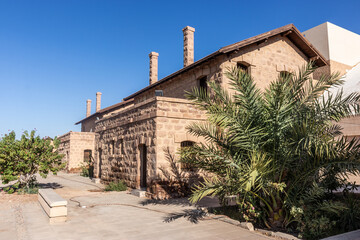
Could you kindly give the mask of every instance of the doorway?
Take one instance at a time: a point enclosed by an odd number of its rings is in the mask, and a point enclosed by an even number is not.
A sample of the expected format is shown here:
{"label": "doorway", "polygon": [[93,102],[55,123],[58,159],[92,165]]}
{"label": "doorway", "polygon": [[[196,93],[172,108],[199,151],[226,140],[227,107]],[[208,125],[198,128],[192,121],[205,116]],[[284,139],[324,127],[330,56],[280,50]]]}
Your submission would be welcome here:
{"label": "doorway", "polygon": [[145,144],[140,144],[139,148],[140,152],[140,187],[142,188],[146,188],[147,186],[147,148]]}
{"label": "doorway", "polygon": [[102,164],[102,150],[100,147],[98,150],[98,178],[102,179],[101,178],[101,176],[102,172],[101,170]]}

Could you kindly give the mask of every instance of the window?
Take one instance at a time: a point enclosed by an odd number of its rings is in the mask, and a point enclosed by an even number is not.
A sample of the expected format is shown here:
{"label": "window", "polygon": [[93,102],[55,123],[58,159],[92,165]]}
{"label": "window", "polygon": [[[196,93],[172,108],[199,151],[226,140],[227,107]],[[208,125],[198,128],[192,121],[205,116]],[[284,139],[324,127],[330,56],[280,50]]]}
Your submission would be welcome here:
{"label": "window", "polygon": [[207,82],[207,78],[205,75],[203,78],[202,76],[199,80],[199,86],[201,90],[202,88],[205,92],[206,94],[207,92],[208,87]]}
{"label": "window", "polygon": [[238,68],[245,73],[250,74],[250,64],[249,64],[245,62],[238,62],[237,64],[237,68]]}
{"label": "window", "polygon": [[163,96],[164,94],[163,95],[163,90],[155,90],[155,96]]}
{"label": "window", "polygon": [[121,139],[119,141],[118,147],[119,145],[120,153],[120,154],[124,155],[125,153],[124,145],[124,141],[125,140]]}
{"label": "window", "polygon": [[84,162],[91,162],[92,154],[92,150],[84,150]]}
{"label": "window", "polygon": [[181,142],[181,148],[188,147],[192,147],[194,144],[194,142],[190,141],[185,141]]}
{"label": "window", "polygon": [[113,155],[115,154],[115,142],[116,141],[112,140],[109,147],[110,148],[109,151],[110,149],[110,154]]}
{"label": "window", "polygon": [[[181,170],[186,171],[194,171],[197,169],[193,167],[190,163],[186,163],[182,162],[181,165]],[[181,148],[191,147],[194,146],[195,143],[191,141],[184,141],[182,142],[181,143]]]}

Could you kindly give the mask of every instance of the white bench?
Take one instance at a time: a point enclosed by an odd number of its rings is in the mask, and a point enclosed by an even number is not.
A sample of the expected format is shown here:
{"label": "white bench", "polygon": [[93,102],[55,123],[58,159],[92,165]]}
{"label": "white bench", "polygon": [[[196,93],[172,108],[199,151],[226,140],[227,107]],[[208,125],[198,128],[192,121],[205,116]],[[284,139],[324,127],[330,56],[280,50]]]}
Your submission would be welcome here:
{"label": "white bench", "polygon": [[60,196],[52,189],[39,189],[38,194],[38,200],[40,204],[48,216],[49,218],[50,223],[63,222],[65,222],[67,217],[67,201]]}

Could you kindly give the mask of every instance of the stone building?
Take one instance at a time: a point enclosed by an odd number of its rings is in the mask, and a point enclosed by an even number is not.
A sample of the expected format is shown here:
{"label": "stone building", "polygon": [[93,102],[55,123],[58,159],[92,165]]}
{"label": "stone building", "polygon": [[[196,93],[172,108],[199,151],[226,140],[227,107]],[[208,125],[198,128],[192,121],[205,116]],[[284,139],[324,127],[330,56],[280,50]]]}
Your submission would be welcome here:
{"label": "stone building", "polygon": [[[159,179],[159,167],[166,167],[168,163],[165,156],[164,148],[168,148],[173,153],[183,146],[187,146],[195,142],[204,141],[187,133],[186,128],[191,123],[206,120],[205,114],[196,108],[185,96],[185,91],[191,91],[193,87],[207,88],[207,82],[214,81],[230,91],[229,81],[224,74],[229,67],[237,66],[251,74],[260,88],[264,88],[282,72],[297,72],[298,68],[311,61],[323,69],[330,68],[329,62],[299,31],[294,25],[290,24],[285,26],[221,48],[217,51],[197,61],[194,61],[194,28],[188,26],[183,29],[184,39],[184,67],[158,81],[158,60],[159,54],[155,52],[149,53],[150,62],[149,85],[127,97],[121,102],[103,109],[100,108],[101,94],[97,93],[97,109],[94,115],[90,113],[91,100],[87,101],[87,117],[76,123],[81,125],[82,132],[86,132],[94,136],[94,150],[92,151],[95,163],[95,176],[105,183],[118,179],[122,179],[132,188],[142,188],[151,191],[150,187]],[[61,137],[63,147],[67,135]]]}
{"label": "stone building", "polygon": [[59,152],[65,155],[62,162],[66,162],[66,170],[69,172],[79,172],[81,169],[81,167],[84,162],[92,160],[93,156],[93,153],[95,153],[95,132],[73,132],[71,131],[67,133],[58,137],[61,142],[59,146]]}
{"label": "stone building", "polygon": [[153,52],[149,54],[150,62],[149,85],[135,93],[125,98],[122,102],[96,112],[77,123],[82,125],[82,131],[95,131],[95,175],[104,182],[122,179],[132,188],[147,188],[158,179],[159,167],[166,166],[167,162],[165,158],[164,147],[174,153],[181,147],[195,142],[202,141],[187,133],[186,128],[190,123],[205,120],[205,115],[186,99],[184,91],[190,91],[195,87],[207,88],[207,81],[213,81],[229,89],[229,81],[224,74],[229,67],[238,66],[249,72],[254,78],[260,87],[264,88],[282,72],[296,72],[299,67],[313,59],[318,67],[327,66],[326,60],[303,36],[293,24],[285,26],[222,48],[215,52],[199,60],[194,63],[194,28],[190,27],[183,28],[184,40],[184,67],[178,71],[160,80],[157,79],[158,73],[158,53]]}

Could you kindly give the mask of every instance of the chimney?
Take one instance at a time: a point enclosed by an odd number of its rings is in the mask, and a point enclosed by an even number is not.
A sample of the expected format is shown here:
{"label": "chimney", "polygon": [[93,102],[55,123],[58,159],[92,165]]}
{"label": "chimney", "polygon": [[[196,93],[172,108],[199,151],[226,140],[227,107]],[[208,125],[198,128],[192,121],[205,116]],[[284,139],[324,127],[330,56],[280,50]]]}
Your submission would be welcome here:
{"label": "chimney", "polygon": [[149,82],[150,85],[158,81],[158,58],[159,54],[155,52],[151,52],[149,55],[150,61]]}
{"label": "chimney", "polygon": [[91,101],[89,98],[86,102],[86,117],[89,117],[91,114]]}
{"label": "chimney", "polygon": [[100,111],[101,107],[101,97],[102,93],[101,92],[97,92],[96,95],[96,112]]}
{"label": "chimney", "polygon": [[193,63],[194,61],[194,36],[195,28],[188,26],[183,29],[184,41],[184,67],[185,67]]}

